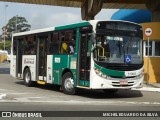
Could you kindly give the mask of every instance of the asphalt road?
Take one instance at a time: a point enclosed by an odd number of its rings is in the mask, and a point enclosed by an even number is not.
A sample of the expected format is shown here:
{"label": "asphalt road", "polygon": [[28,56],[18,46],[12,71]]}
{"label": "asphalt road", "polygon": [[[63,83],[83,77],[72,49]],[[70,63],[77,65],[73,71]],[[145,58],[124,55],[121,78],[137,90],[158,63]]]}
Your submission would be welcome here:
{"label": "asphalt road", "polygon": [[[0,111],[138,111],[160,111],[160,92],[153,92],[133,90],[122,90],[118,91],[115,95],[108,95],[104,94],[101,90],[85,90],[79,89],[77,95],[66,95],[61,92],[57,86],[49,85],[42,86],[38,85],[34,87],[26,87],[23,82],[23,80],[18,80],[12,77],[9,73],[9,63],[5,62],[6,63],[0,63],[0,94],[3,94],[7,96],[3,99],[0,99]],[[81,120],[82,119],[93,119],[97,120],[102,119],[112,119],[114,118],[106,117],[108,118],[103,117],[99,118],[97,117],[91,118],[78,117],[77,119]],[[135,119],[154,119],[158,120],[158,118],[156,117],[146,118],[143,117]],[[124,119],[123,117],[119,118],[118,117],[114,117],[115,120],[118,119]],[[75,118],[64,118],[69,120],[71,120]],[[133,118],[129,118],[125,117],[125,119],[134,119],[134,116]],[[61,118],[57,117],[59,118],[54,118],[55,119],[65,119]],[[48,119],[53,119],[53,118],[45,118]],[[41,119],[43,118],[39,118],[37,119]],[[0,120],[2,119],[1,117]]]}

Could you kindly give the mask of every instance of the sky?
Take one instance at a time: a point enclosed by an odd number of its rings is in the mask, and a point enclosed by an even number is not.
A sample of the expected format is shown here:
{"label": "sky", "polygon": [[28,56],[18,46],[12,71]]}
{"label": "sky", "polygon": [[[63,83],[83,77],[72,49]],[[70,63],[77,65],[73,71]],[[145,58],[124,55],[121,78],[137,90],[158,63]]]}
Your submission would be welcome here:
{"label": "sky", "polygon": [[[6,24],[10,18],[11,19],[14,16],[19,15],[17,16],[25,17],[30,25],[31,25],[31,30],[57,26],[62,25],[74,23],[83,21],[82,20],[81,17],[81,9],[79,8],[64,7],[56,6],[38,5],[29,4],[19,3],[4,2],[0,2],[0,35],[2,32],[1,28],[5,25],[5,5],[8,5],[8,7],[6,7]],[[118,10],[116,9],[102,9],[100,13],[95,17],[95,19],[100,20],[110,20],[111,16]]]}

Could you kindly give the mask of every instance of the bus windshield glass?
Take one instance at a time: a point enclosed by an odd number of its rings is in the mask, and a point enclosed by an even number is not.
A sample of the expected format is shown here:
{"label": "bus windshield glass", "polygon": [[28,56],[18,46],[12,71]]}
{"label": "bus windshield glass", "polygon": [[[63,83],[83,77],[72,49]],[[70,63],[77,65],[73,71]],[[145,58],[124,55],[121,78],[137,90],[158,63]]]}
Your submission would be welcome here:
{"label": "bus windshield glass", "polygon": [[[117,25],[118,23],[116,24],[117,26],[117,30],[115,25],[113,25],[113,30],[112,27],[107,27],[104,30],[104,22],[102,28],[98,26],[97,28],[97,32],[96,37],[94,44],[95,47],[94,52],[94,60],[98,62],[112,63],[131,64],[142,64],[143,59],[142,50],[142,32],[141,27],[137,25],[133,25],[122,23],[124,24]],[[130,26],[128,28],[127,24],[128,25]],[[124,26],[121,28],[119,27]],[[106,26],[107,26],[107,24],[105,25]],[[133,28],[131,27],[133,26]]]}

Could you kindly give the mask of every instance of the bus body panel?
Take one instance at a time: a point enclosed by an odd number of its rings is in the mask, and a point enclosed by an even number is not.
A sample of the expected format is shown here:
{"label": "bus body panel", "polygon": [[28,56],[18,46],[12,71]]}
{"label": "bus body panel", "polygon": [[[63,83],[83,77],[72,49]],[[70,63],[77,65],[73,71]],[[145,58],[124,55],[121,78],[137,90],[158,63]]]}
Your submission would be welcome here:
{"label": "bus body panel", "polygon": [[63,78],[62,73],[64,72],[65,74],[65,70],[67,73],[67,71],[71,71],[72,74],[74,78],[75,81],[76,79],[76,74],[77,62],[77,58],[73,55],[53,55],[53,83],[56,84],[61,85],[62,83],[62,76]]}
{"label": "bus body panel", "polygon": [[131,71],[125,71],[125,76],[128,77],[137,76],[141,76],[143,73],[143,69],[145,68],[140,68],[142,69]]}
{"label": "bus body panel", "polygon": [[52,84],[54,79],[53,78],[53,55],[47,55],[47,83]]}
{"label": "bus body panel", "polygon": [[22,58],[22,74],[23,74],[26,67],[29,67],[31,74],[31,79],[32,81],[36,81],[36,55],[23,55]]}
{"label": "bus body panel", "polygon": [[91,85],[90,88],[93,89],[128,89],[135,88],[139,88],[143,87],[142,84],[143,86],[143,81],[144,77],[142,76],[143,77],[136,79],[132,79],[134,80],[127,78],[129,79],[125,79],[125,81],[128,81],[128,84],[125,86],[121,85],[123,86],[120,85],[120,81],[124,81],[124,79],[119,79],[111,80],[103,78],[97,75],[96,75],[92,77]]}
{"label": "bus body panel", "polygon": [[61,78],[62,70],[64,70],[65,68],[69,68],[69,55],[53,55],[53,79],[54,79],[53,83],[56,84],[60,85],[62,81],[61,82]]}
{"label": "bus body panel", "polygon": [[11,55],[11,60],[12,58],[11,62],[10,67],[10,74],[14,77],[16,77],[16,55]]}

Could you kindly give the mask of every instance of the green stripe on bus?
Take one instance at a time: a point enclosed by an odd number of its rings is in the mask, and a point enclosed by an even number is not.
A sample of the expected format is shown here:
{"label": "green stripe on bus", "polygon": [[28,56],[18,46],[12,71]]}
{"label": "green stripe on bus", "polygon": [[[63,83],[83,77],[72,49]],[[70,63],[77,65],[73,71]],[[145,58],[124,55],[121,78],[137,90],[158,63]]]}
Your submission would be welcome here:
{"label": "green stripe on bus", "polygon": [[109,76],[122,77],[126,74],[125,73],[124,71],[113,70],[107,69],[96,64],[93,65],[97,68],[103,73]]}
{"label": "green stripe on bus", "polygon": [[79,23],[68,25],[57,27],[55,27],[55,30],[61,30],[65,29],[74,28],[85,26],[87,26],[91,24],[88,22],[81,22],[83,23]]}

